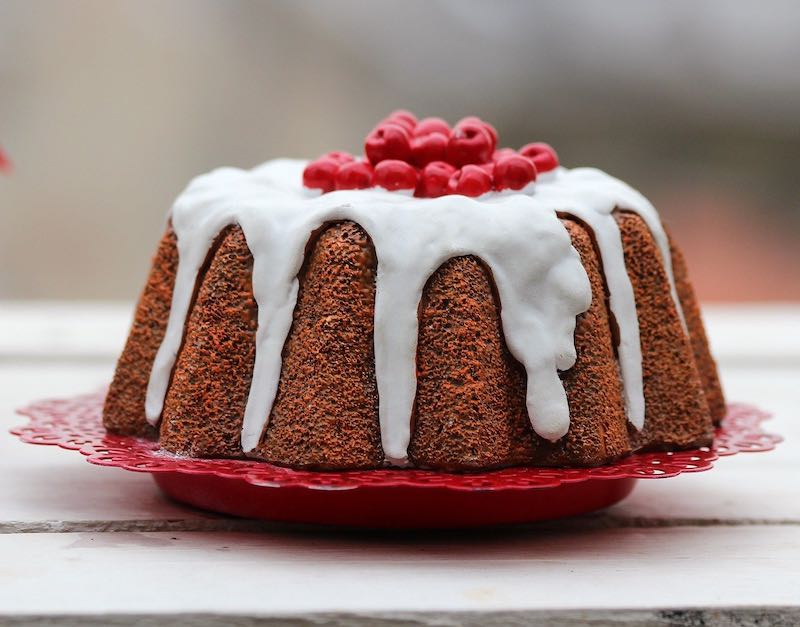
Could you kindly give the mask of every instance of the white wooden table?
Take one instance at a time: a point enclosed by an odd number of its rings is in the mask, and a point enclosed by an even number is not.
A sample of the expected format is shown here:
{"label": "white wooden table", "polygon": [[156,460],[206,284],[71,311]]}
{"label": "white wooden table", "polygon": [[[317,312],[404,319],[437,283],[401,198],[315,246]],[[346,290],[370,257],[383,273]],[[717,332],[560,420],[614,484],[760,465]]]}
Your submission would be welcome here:
{"label": "white wooden table", "polygon": [[195,624],[218,618],[229,624],[283,623],[302,624],[522,624],[575,625],[591,620],[616,624],[685,625],[800,624],[800,306],[708,307],[706,318],[729,399],[753,402],[775,414],[768,427],[787,438],[774,452],[721,459],[713,471],[666,480],[641,481],[630,498],[601,514],[520,528],[464,533],[352,533],[290,528],[214,516],[174,504],[161,497],[149,476],[88,465],[78,453],[23,444],[5,432],[23,420],[13,410],[35,399],[84,393],[108,382],[127,330],[131,306],[110,304],[0,303],[0,623],[48,622],[53,619],[80,624],[162,624],[167,616],[180,624]]}

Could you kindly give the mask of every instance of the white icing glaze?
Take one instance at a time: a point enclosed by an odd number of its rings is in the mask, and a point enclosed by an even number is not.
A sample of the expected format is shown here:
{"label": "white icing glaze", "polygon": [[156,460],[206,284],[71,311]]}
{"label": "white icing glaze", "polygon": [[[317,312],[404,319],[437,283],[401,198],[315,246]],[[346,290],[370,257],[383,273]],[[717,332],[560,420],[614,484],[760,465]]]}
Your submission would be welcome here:
{"label": "white icing glaze", "polygon": [[[569,171],[574,182],[582,182],[572,187],[576,197],[572,199],[566,212],[585,222],[592,229],[600,253],[609,293],[609,306],[617,322],[620,334],[618,354],[628,416],[629,421],[639,430],[643,429],[645,417],[645,404],[643,392],[641,348],[637,313],[633,289],[627,274],[619,228],[612,214],[615,208],[627,209],[635,212],[642,218],[650,231],[659,250],[669,278],[671,291],[681,323],[685,331],[686,325],[674,283],[668,238],[655,208],[645,197],[625,183],[595,168],[580,168]],[[604,192],[601,198],[597,193],[601,188]]]}
{"label": "white icing glaze", "polygon": [[456,195],[427,200],[376,189],[315,194],[301,187],[303,161],[275,159],[249,171],[226,168],[195,178],[171,208],[171,221],[178,240],[179,264],[166,334],[155,360],[147,390],[146,415],[152,425],[159,419],[199,273],[212,244],[226,226],[239,223],[253,256],[253,293],[258,306],[255,365],[242,430],[242,448],[248,453],[256,447],[266,426],[277,391],[282,364],[281,353],[290,329],[299,286],[298,277],[309,236],[326,222],[353,220],[371,236],[377,255],[374,349],[382,444],[387,463],[404,465],[410,437],[410,421],[416,390],[417,308],[427,279],[449,258],[470,254],[478,256],[492,271],[501,304],[501,318],[508,349],[525,366],[528,377],[527,406],[532,426],[538,434],[554,442],[568,432],[570,408],[557,371],[570,369],[575,363],[574,333],[576,316],[588,309],[592,299],[588,277],[555,211],[573,214],[594,229],[610,293],[610,305],[621,329],[620,361],[630,422],[641,429],[644,412],[638,324],[633,293],[625,268],[619,231],[611,213],[616,206],[639,213],[654,234],[672,281],[668,243],[655,210],[642,196],[623,183],[596,169],[558,170],[517,194],[490,194],[476,200]]}

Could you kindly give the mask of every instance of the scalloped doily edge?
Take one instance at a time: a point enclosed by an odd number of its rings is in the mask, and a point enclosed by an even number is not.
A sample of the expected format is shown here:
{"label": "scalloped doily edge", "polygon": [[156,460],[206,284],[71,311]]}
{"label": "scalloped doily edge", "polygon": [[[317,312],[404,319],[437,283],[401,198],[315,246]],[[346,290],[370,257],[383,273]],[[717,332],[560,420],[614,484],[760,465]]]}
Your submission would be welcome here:
{"label": "scalloped doily edge", "polygon": [[290,469],[255,460],[201,459],[181,457],[160,451],[156,442],[139,438],[107,434],[102,424],[102,408],[105,391],[75,397],[39,401],[16,411],[29,418],[30,423],[10,430],[24,442],[79,451],[92,464],[138,472],[213,475],[228,479],[240,479],[253,485],[267,487],[297,487],[324,491],[393,487],[436,488],[454,490],[506,490],[552,488],[567,484],[597,479],[634,479],[671,478],[684,473],[708,471],[718,458],[744,452],[760,452],[772,450],[783,438],[761,430],[761,423],[770,417],[769,413],[747,404],[729,404],[727,414],[716,434],[713,447],[671,452],[635,453],[613,464],[590,468],[516,467],[498,470],[462,474],[423,470],[382,469],[339,472],[326,472]]}

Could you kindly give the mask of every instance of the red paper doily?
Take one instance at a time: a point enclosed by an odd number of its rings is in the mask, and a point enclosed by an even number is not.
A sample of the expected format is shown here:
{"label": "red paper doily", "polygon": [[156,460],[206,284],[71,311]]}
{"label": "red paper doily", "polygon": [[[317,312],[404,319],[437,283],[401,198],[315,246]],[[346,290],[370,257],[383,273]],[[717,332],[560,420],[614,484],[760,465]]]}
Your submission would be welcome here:
{"label": "red paper doily", "polygon": [[742,404],[729,405],[723,425],[717,430],[714,447],[687,451],[634,454],[614,464],[599,467],[565,469],[521,467],[485,472],[460,474],[421,470],[386,469],[342,472],[318,472],[288,469],[259,461],[241,460],[209,460],[179,457],[159,450],[158,444],[150,440],[107,434],[102,424],[103,392],[71,398],[41,401],[18,411],[31,421],[11,431],[26,443],[57,446],[82,453],[90,463],[152,474],[161,488],[175,499],[200,507],[231,514],[274,520],[382,527],[453,527],[529,521],[571,515],[607,506],[627,496],[637,479],[674,477],[682,473],[708,470],[719,456],[771,450],[782,438],[761,431],[760,423],[770,415],[754,407]]}

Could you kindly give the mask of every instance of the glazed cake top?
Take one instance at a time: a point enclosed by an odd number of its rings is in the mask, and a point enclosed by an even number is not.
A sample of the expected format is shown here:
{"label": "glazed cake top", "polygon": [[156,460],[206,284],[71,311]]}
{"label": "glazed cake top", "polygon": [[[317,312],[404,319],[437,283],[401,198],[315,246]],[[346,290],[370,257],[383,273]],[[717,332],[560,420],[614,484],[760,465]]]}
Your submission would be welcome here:
{"label": "glazed cake top", "polygon": [[[451,131],[442,153],[427,146],[416,150],[404,144],[405,128],[394,123],[367,138],[365,160],[334,152],[314,162],[278,159],[249,170],[222,168],[194,179],[173,205],[169,215],[178,241],[179,264],[167,331],[154,363],[147,392],[146,413],[151,424],[157,424],[201,269],[213,242],[228,225],[239,224],[253,255],[253,293],[258,306],[255,365],[242,430],[242,450],[253,451],[265,430],[279,383],[283,347],[291,327],[299,286],[298,277],[310,237],[326,223],[350,220],[360,225],[371,237],[377,257],[374,346],[382,446],[388,464],[405,465],[416,386],[417,311],[425,284],[438,267],[454,256],[476,255],[488,266],[497,287],[504,335],[510,351],[527,371],[527,410],[534,431],[553,442],[568,433],[570,419],[567,398],[557,372],[570,369],[577,359],[573,340],[576,318],[591,306],[590,282],[558,214],[575,216],[593,231],[610,294],[610,307],[620,329],[619,359],[629,420],[639,430],[644,425],[641,355],[635,300],[625,266],[620,233],[612,214],[616,207],[639,214],[652,232],[672,282],[668,241],[653,205],[631,187],[595,168],[559,168],[554,150],[543,144],[530,145],[529,156],[513,151],[497,151],[489,131],[481,131],[476,118],[468,118],[475,131],[459,146],[459,124]],[[451,161],[424,160],[442,154]],[[405,155],[406,161],[390,157]]]}

